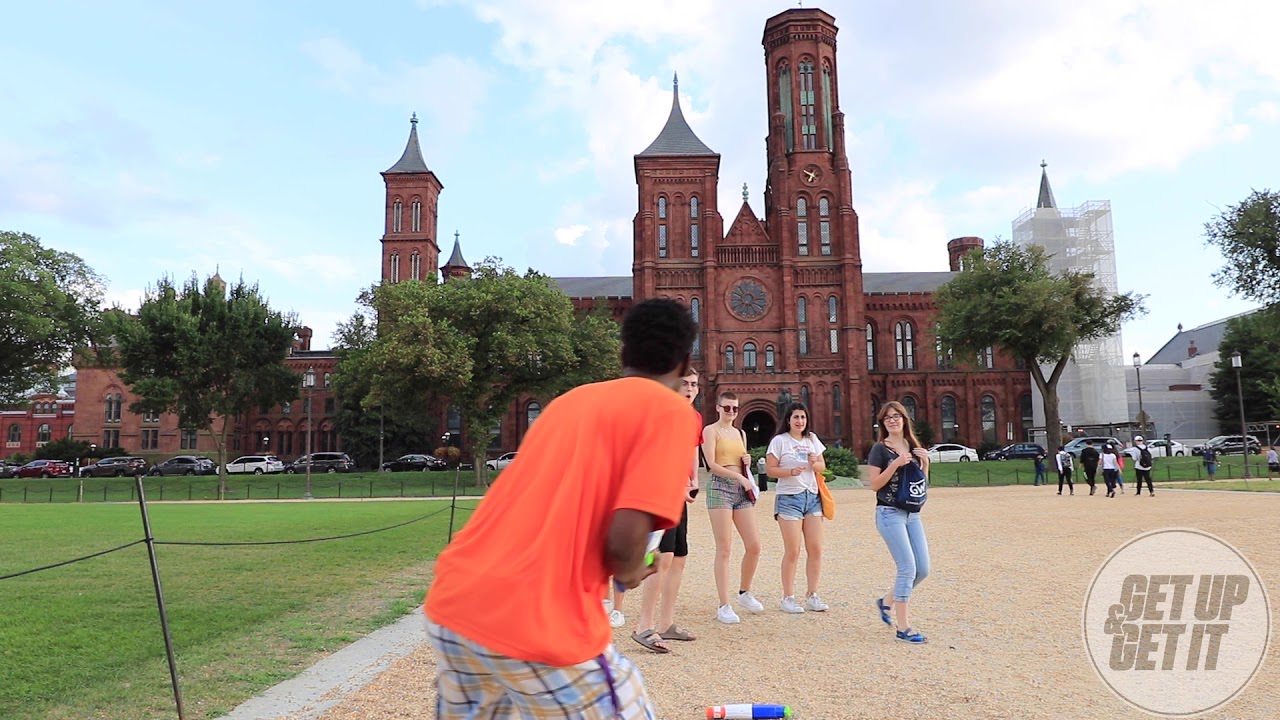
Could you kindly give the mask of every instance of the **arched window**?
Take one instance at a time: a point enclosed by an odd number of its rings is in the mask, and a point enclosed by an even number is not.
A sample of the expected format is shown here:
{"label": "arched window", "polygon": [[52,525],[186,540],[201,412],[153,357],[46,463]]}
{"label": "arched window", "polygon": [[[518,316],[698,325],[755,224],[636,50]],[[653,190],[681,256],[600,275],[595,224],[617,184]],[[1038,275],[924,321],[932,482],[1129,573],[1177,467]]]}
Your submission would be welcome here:
{"label": "arched window", "polygon": [[726,344],[724,348],[724,354],[725,372],[733,372],[735,369],[735,350],[732,344]]}
{"label": "arched window", "polygon": [[954,352],[949,348],[944,348],[943,341],[938,331],[939,326],[935,323],[935,337],[936,367],[939,369],[954,369]]}
{"label": "arched window", "polygon": [[22,434],[21,427],[17,424],[11,424],[8,430],[7,441],[10,443],[20,443]]}
{"label": "arched window", "polygon": [[742,363],[744,371],[753,372],[757,370],[757,353],[756,346],[753,342],[748,342],[743,344],[742,352],[743,358]]}
{"label": "arched window", "polygon": [[830,65],[824,60],[822,68],[823,97],[823,110],[825,126],[824,135],[827,149],[833,149],[833,107],[835,106],[832,74]]}
{"label": "arched window", "polygon": [[824,256],[830,256],[832,252],[830,225],[830,204],[828,198],[822,196],[819,200],[820,251],[820,254]]}
{"label": "arched window", "polygon": [[997,442],[996,435],[996,426],[997,422],[996,411],[996,403],[994,398],[990,395],[984,395],[981,400],[982,437],[984,442],[991,443]]}
{"label": "arched window", "polygon": [[771,372],[775,369],[775,350],[773,345],[767,345],[765,349],[765,363],[766,371]]}
{"label": "arched window", "polygon": [[958,434],[958,428],[956,419],[957,411],[956,399],[949,395],[942,398],[940,405],[940,410],[942,429],[942,442],[957,442]]}
{"label": "arched window", "polygon": [[421,261],[420,254],[415,251],[410,255],[410,280],[418,280],[422,279],[420,269],[421,271]]}
{"label": "arched window", "polygon": [[917,400],[912,396],[904,396],[901,402],[904,408],[905,408],[910,419],[914,422],[917,417]]}
{"label": "arched window", "polygon": [[400,282],[400,257],[398,253],[392,253],[390,257],[389,268],[390,282],[395,283]]}
{"label": "arched window", "polygon": [[797,235],[797,239],[798,255],[805,256],[809,255],[807,213],[808,215],[807,202],[804,196],[796,199]]}
{"label": "arched window", "polygon": [[915,369],[913,329],[911,323],[906,321],[901,321],[895,324],[895,345],[896,365],[898,370],[910,370]]}
{"label": "arched window", "polygon": [[791,76],[788,64],[784,60],[778,67],[779,110],[784,116],[786,143],[786,151],[790,154],[794,149],[794,136],[793,131],[794,123],[793,116],[792,97]]}
{"label": "arched window", "polygon": [[323,387],[327,389],[332,387],[332,373],[326,371],[323,375]]}
{"label": "arched window", "polygon": [[394,233],[400,233],[402,230],[402,202],[400,199],[396,199],[393,204],[392,231]]}
{"label": "arched window", "polygon": [[281,403],[281,415],[286,416],[291,415],[292,411],[292,405],[290,401],[286,401]]}
{"label": "arched window", "polygon": [[412,203],[411,210],[411,220],[412,232],[416,233],[421,231],[421,202],[419,199],[415,198]]}
{"label": "arched window", "polygon": [[979,367],[986,369],[994,369],[994,356],[993,347],[989,345],[979,352],[978,361]]}
{"label": "arched window", "polygon": [[47,423],[43,423],[38,426],[36,439],[37,443],[47,443],[51,441],[51,426]]}
{"label": "arched window", "polygon": [[799,297],[797,300],[797,322],[799,327],[798,332],[798,349],[800,355],[808,355],[807,324],[807,301],[805,297]]}
{"label": "arched window", "polygon": [[667,218],[667,206],[668,202],[666,196],[659,196],[657,208],[658,218],[661,221],[658,226],[657,250],[659,258],[664,258],[668,256],[668,244],[667,225],[665,221]]}
{"label": "arched window", "polygon": [[814,100],[814,82],[813,73],[814,67],[812,61],[801,61],[798,66],[800,86],[800,113],[802,144],[802,148],[806,150],[812,150],[817,148],[816,133],[816,122]]}
{"label": "arched window", "polygon": [[539,403],[535,401],[531,401],[527,406],[526,413],[526,432],[538,417],[541,411],[541,407]]}
{"label": "arched window", "polygon": [[828,296],[827,307],[827,317],[829,325],[828,331],[829,339],[829,349],[832,354],[839,353],[839,342],[837,322],[838,320],[838,301],[835,295]]}
{"label": "arched window", "polygon": [[692,350],[692,356],[696,358],[700,356],[700,340],[702,332],[700,325],[700,301],[697,297],[691,299],[690,304],[690,310],[693,321],[699,325],[698,331],[695,335]]}
{"label": "arched window", "polygon": [[689,230],[690,250],[691,257],[699,257],[700,250],[699,213],[699,202],[697,196],[692,196],[690,200],[690,226]]}
{"label": "arched window", "polygon": [[839,384],[832,385],[832,403],[833,425],[833,433],[837,439],[843,436],[842,419],[842,401],[841,392]]}
{"label": "arched window", "polygon": [[667,220],[667,198],[664,196],[659,196],[657,205],[658,219]]}
{"label": "arched window", "polygon": [[873,323],[868,322],[865,327],[865,340],[866,348],[867,370],[876,370],[876,362],[875,335]]}
{"label": "arched window", "polygon": [[807,385],[802,385],[800,393],[800,401],[808,410],[810,424],[813,420],[813,412],[812,408],[810,390]]}
{"label": "arched window", "polygon": [[1031,393],[1027,393],[1021,396],[1019,404],[1020,409],[1022,432],[1021,440],[1025,442],[1032,442],[1032,428],[1034,424],[1034,416],[1032,398]]}

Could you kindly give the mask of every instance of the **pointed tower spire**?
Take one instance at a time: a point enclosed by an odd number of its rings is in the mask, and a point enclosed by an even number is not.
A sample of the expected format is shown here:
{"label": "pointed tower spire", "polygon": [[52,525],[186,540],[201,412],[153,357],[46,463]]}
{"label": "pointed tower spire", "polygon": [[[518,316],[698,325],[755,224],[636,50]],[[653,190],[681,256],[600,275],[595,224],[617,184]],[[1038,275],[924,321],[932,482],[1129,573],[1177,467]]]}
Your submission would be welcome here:
{"label": "pointed tower spire", "polygon": [[717,154],[704,144],[691,129],[684,117],[681,109],[678,90],[678,74],[673,74],[673,95],[671,112],[665,126],[654,141],[636,157],[677,155],[684,156],[716,156]]}
{"label": "pointed tower spire", "polygon": [[1040,165],[1042,169],[1037,208],[1047,208],[1052,209],[1057,207],[1054,198],[1047,175],[1047,164],[1043,159]]}
{"label": "pointed tower spire", "polygon": [[411,115],[411,128],[409,138],[402,156],[392,167],[384,172],[388,173],[425,173],[430,172],[423,159],[417,131],[417,121],[416,112]]}
{"label": "pointed tower spire", "polygon": [[456,277],[463,278],[471,277],[471,269],[463,257],[460,248],[459,232],[456,229],[454,235],[455,241],[451,255],[446,263],[441,268],[446,280]]}

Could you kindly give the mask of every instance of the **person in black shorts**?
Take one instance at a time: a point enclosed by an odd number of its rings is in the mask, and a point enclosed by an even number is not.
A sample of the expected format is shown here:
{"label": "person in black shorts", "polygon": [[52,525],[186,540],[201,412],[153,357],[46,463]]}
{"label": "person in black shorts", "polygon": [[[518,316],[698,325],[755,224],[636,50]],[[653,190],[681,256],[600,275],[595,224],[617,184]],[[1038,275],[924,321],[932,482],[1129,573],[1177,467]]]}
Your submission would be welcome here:
{"label": "person in black shorts", "polygon": [[[670,651],[667,640],[690,641],[696,639],[694,635],[674,622],[675,601],[681,582],[688,553],[688,507],[698,493],[698,454],[702,439],[700,432],[694,440],[688,490],[685,507],[678,525],[665,531],[660,541],[656,560],[657,572],[641,584],[641,606],[633,639],[653,652],[666,653]],[[695,369],[683,378],[682,392],[691,404],[699,392],[698,375]]]}

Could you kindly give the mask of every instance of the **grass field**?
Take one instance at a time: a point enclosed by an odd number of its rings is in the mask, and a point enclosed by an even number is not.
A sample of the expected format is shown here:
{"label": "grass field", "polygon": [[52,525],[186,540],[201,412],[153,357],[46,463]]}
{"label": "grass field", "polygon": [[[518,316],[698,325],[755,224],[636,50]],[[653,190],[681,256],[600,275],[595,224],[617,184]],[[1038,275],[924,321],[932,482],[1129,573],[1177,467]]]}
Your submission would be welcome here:
{"label": "grass field", "polygon": [[[449,521],[448,502],[213,503],[154,504],[149,507],[156,541],[244,542],[301,539],[365,531],[402,523],[436,512],[424,520],[379,533],[325,542],[240,547],[158,546],[157,552],[188,718],[214,717],[267,687],[308,667],[324,652],[334,650],[403,615],[421,601],[432,559],[445,543]],[[175,718],[156,603],[145,546],[139,545],[79,563],[0,581],[0,719]],[[0,576],[68,560],[143,538],[139,509],[129,504],[0,505]],[[459,527],[470,513],[458,514]]]}

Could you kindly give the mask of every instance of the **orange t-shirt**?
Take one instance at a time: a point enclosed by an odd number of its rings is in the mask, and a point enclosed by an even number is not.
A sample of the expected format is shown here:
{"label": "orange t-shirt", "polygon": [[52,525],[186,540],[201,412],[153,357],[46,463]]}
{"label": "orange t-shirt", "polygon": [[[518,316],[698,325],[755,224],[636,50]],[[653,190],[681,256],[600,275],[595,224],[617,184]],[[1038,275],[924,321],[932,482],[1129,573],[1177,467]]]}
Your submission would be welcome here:
{"label": "orange t-shirt", "polygon": [[515,459],[485,496],[468,523],[437,558],[435,579],[426,596],[425,611],[431,620],[507,657],[561,667],[579,663],[600,655],[611,641],[612,632],[601,603],[609,576],[605,563],[607,532],[616,509],[635,509],[655,516],[655,530],[676,526],[681,517],[689,468],[688,439],[694,428],[687,402],[680,394],[648,378],[624,378],[578,387],[549,403],[527,434]]}

